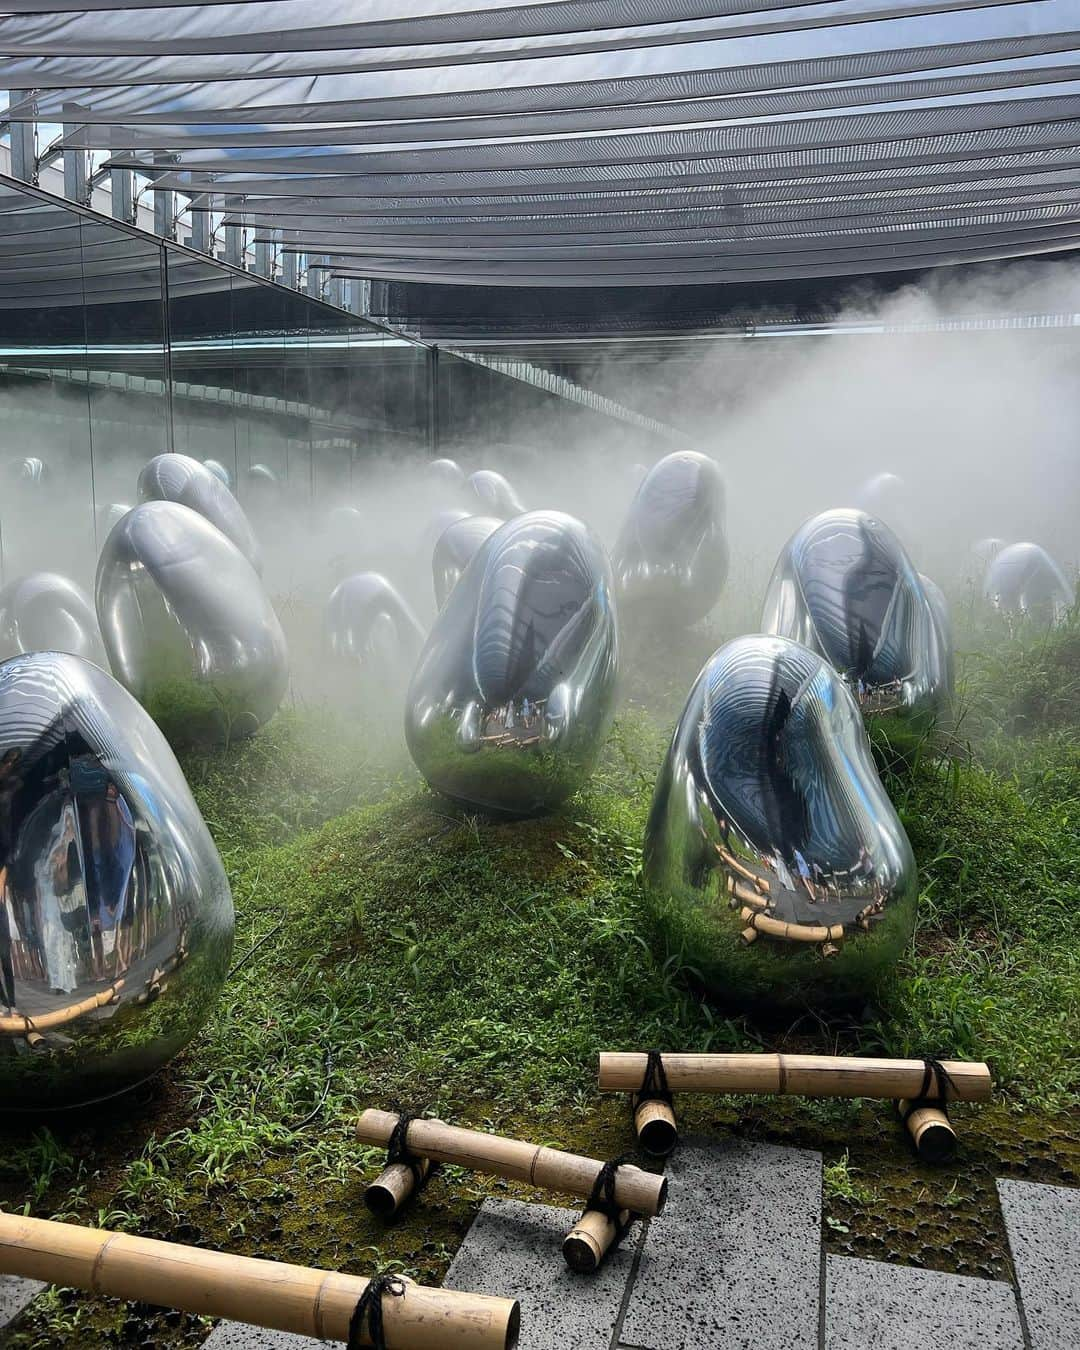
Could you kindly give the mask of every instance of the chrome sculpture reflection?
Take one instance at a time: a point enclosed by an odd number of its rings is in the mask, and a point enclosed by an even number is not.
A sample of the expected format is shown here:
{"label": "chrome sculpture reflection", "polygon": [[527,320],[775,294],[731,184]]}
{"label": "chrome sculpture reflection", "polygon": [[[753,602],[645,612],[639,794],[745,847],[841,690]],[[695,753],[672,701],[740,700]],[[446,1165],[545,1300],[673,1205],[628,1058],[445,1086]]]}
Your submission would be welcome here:
{"label": "chrome sculpture reflection", "polygon": [[363,572],[348,577],[336,587],[329,598],[324,620],[326,643],[331,656],[349,663],[384,689],[401,689],[411,676],[425,639],[424,630],[409,605],[385,576],[374,572]]}
{"label": "chrome sculpture reflection", "polygon": [[1005,540],[992,536],[987,536],[977,541],[972,547],[972,552],[976,560],[985,568],[992,560],[1005,546]]}
{"label": "chrome sculpture reflection", "polygon": [[1003,549],[992,559],[987,570],[983,593],[993,606],[1006,615],[1045,625],[1057,624],[1065,618],[1075,601],[1073,588],[1058,565],[1045,549],[1034,543],[1020,542]]}
{"label": "chrome sculpture reflection", "polygon": [[204,466],[228,488],[232,490],[232,479],[229,471],[224,464],[213,458],[209,458],[202,461]]}
{"label": "chrome sculpture reflection", "polygon": [[436,619],[408,690],[405,735],[415,763],[432,787],[472,809],[512,816],[532,815],[553,808],[580,786],[591,769],[612,716],[617,665],[617,642],[609,563],[598,540],[580,521],[556,511],[523,514],[504,524],[483,543]]}
{"label": "chrome sculpture reflection", "polygon": [[916,866],[905,831],[878,778],[857,705],[844,683],[823,657],[786,638],[758,635],[727,642],[706,664],[691,691],[657,781],[645,835],[644,878],[651,899],[688,964],[700,972],[713,995],[747,1005],[808,1003],[865,996],[894,962],[912,934],[918,889]]}
{"label": "chrome sculpture reflection", "polygon": [[706,616],[718,600],[728,573],[728,548],[725,533],[725,492],[720,468],[710,457],[691,451],[679,451],[664,457],[648,472],[638,488],[612,555],[618,600],[658,624],[687,626]]}
{"label": "chrome sculpture reflection", "polygon": [[867,514],[880,519],[905,540],[909,539],[912,526],[909,492],[905,481],[895,473],[882,472],[864,481],[855,495],[856,506]]}
{"label": "chrome sculpture reflection", "polygon": [[67,577],[52,572],[33,572],[12,581],[0,591],[0,662],[19,654],[37,651],[64,652],[84,658],[107,670],[107,662],[96,615],[90,599],[78,585]]}
{"label": "chrome sculpture reflection", "polygon": [[219,529],[240,551],[259,573],[262,569],[262,556],[255,534],[240,504],[226,485],[205,465],[186,455],[170,453],[156,456],[145,465],[138,478],[139,501],[173,501],[197,511]]}
{"label": "chrome sculpture reflection", "polygon": [[241,552],[204,517],[179,503],[156,501],[139,504],[116,525],[102,551],[97,570],[96,605],[100,626],[114,674],[138,699],[170,737],[177,740],[228,739],[251,733],[275,712],[289,681],[287,650],[281,627],[255,570]]}
{"label": "chrome sculpture reflection", "polygon": [[171,749],[146,713],[117,682],[89,662],[57,652],[14,657],[0,667],[0,1097],[0,1108],[13,1111],[77,1105],[109,1096],[145,1079],[181,1049],[205,1021],[227,976],[233,937],[233,906],[220,859]]}
{"label": "chrome sculpture reflection", "polygon": [[29,456],[14,461],[9,467],[10,476],[18,486],[24,488],[42,485],[49,477],[48,467],[40,457],[34,456]]}
{"label": "chrome sculpture reflection", "polygon": [[948,600],[942,588],[929,576],[919,573],[919,578],[936,623],[942,642],[945,654],[947,688],[952,694],[955,684],[955,648],[951,612]]}
{"label": "chrome sculpture reflection", "polygon": [[866,718],[888,717],[909,723],[914,733],[923,730],[946,711],[951,694],[947,635],[941,632],[919,576],[896,535],[883,522],[855,509],[835,509],[811,518],[796,533],[783,550],[772,575],[763,611],[762,631],[799,641],[829,660],[853,692]]}
{"label": "chrome sculpture reflection", "polygon": [[467,516],[448,525],[436,542],[432,557],[433,581],[437,607],[441,609],[465,568],[483,543],[504,522],[493,516]]}
{"label": "chrome sculpture reflection", "polygon": [[466,475],[458,463],[451,458],[441,457],[429,462],[426,468],[426,476],[433,485],[449,495],[456,495],[464,489],[466,481]]}
{"label": "chrome sculpture reflection", "polygon": [[127,503],[113,502],[98,507],[98,537],[102,542],[114,526],[131,509],[131,504]]}
{"label": "chrome sculpture reflection", "polygon": [[507,479],[498,471],[483,469],[470,474],[466,484],[467,491],[483,513],[505,520],[524,512],[525,508]]}

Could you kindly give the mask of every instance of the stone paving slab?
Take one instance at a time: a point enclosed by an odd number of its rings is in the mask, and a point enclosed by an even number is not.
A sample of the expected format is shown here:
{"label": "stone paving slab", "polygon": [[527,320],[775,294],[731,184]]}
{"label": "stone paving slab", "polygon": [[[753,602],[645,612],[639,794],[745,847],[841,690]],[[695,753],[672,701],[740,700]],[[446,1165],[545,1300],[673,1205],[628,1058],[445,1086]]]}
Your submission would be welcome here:
{"label": "stone paving slab", "polygon": [[521,1350],[609,1350],[640,1232],[636,1225],[623,1244],[594,1275],[575,1274],[565,1265],[560,1244],[581,1211],[490,1199],[485,1201],[470,1231],[453,1260],[443,1285],[448,1288],[519,1299],[521,1306]]}
{"label": "stone paving slab", "polygon": [[219,1322],[207,1340],[203,1342],[202,1350],[313,1350],[317,1345],[343,1347],[343,1343],[337,1342],[318,1341],[298,1334],[269,1330],[234,1321]]}
{"label": "stone paving slab", "polygon": [[1080,1189],[998,1179],[997,1186],[1031,1346],[1031,1350],[1076,1350],[1080,1345]]}
{"label": "stone paving slab", "polygon": [[825,1350],[974,1350],[1025,1350],[1015,1291],[1006,1283],[852,1258],[828,1256],[826,1269]]}
{"label": "stone paving slab", "polygon": [[0,1328],[4,1327],[14,1320],[41,1290],[46,1287],[42,1282],[9,1275],[0,1275]]}
{"label": "stone paving slab", "polygon": [[651,1221],[620,1336],[622,1345],[657,1350],[818,1350],[821,1291],[821,1224],[822,1166],[820,1153],[803,1149],[730,1141],[681,1147],[668,1166],[669,1196],[663,1215]]}

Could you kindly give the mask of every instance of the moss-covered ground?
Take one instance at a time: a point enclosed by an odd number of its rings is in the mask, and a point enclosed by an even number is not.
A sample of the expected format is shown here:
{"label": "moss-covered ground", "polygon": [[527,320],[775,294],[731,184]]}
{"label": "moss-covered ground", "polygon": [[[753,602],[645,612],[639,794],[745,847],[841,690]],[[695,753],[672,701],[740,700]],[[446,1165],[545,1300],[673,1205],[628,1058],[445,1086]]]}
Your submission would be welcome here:
{"label": "moss-covered ground", "polygon": [[[827,1238],[833,1249],[979,1275],[1008,1275],[992,1180],[998,1174],[1080,1184],[1080,626],[1014,634],[962,610],[960,721],[948,744],[927,742],[911,760],[891,764],[887,745],[875,748],[920,862],[922,896],[916,937],[877,1003],[858,1012],[760,1023],[722,1015],[702,999],[681,956],[651,922],[638,882],[642,833],[655,773],[691,678],[723,635],[722,625],[630,652],[620,713],[591,784],[553,817],[504,825],[469,817],[429,793],[409,765],[393,722],[345,719],[317,705],[291,706],[248,743],[186,755],[183,763],[229,871],[238,915],[234,972],[205,1030],[168,1071],[126,1099],[37,1124],[10,1126],[0,1142],[0,1205],[243,1252],[363,1273],[380,1264],[437,1282],[484,1196],[525,1190],[446,1167],[396,1223],[376,1223],[361,1202],[379,1154],[354,1142],[350,1125],[365,1104],[422,1110],[607,1157],[630,1146],[626,1103],[597,1096],[594,1064],[600,1048],[793,1049],[988,1058],[999,1086],[991,1107],[956,1110],[962,1143],[956,1162],[936,1171],[917,1165],[888,1103],[719,1098],[680,1103],[686,1129],[802,1143],[825,1153]],[[7,1337],[13,1348],[196,1345],[206,1333],[196,1318],[53,1291]]]}

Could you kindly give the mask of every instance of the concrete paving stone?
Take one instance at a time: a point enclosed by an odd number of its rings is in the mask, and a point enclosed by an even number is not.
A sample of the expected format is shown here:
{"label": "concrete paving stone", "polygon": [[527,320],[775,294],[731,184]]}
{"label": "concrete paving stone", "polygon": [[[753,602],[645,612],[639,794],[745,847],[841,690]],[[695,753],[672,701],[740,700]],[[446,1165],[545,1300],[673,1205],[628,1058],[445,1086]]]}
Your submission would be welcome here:
{"label": "concrete paving stone", "polygon": [[311,1350],[318,1345],[341,1347],[344,1343],[337,1342],[317,1341],[302,1335],[264,1329],[244,1323],[232,1321],[219,1322],[207,1340],[203,1342],[202,1350]]}
{"label": "concrete paving stone", "polygon": [[669,1194],[664,1214],[650,1222],[620,1338],[622,1345],[650,1350],[818,1350],[821,1291],[821,1155],[814,1151],[738,1141],[681,1147],[668,1166]]}
{"label": "concrete paving stone", "polygon": [[443,1284],[449,1288],[518,1299],[521,1306],[520,1350],[609,1350],[641,1229],[638,1224],[595,1275],[582,1275],[571,1272],[562,1258],[561,1245],[581,1211],[486,1199],[463,1245],[456,1254]]}
{"label": "concrete paving stone", "polygon": [[1025,1350],[1015,1292],[1010,1284],[867,1260],[828,1256],[826,1269],[825,1350],[950,1350]]}
{"label": "concrete paving stone", "polygon": [[1038,1183],[998,1180],[997,1186],[1032,1350],[1076,1350],[1080,1345],[1080,1189],[1059,1187]]}
{"label": "concrete paving stone", "polygon": [[45,1286],[42,1282],[9,1275],[0,1275],[0,1328],[6,1326],[16,1318],[31,1301]]}

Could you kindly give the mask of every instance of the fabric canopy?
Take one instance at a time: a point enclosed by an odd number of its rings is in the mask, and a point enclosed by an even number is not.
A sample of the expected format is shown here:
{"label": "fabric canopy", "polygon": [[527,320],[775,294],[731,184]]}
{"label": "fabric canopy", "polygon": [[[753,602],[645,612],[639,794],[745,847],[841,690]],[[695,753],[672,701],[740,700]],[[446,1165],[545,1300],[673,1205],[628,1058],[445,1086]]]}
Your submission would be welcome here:
{"label": "fabric canopy", "polygon": [[0,22],[0,83],[17,92],[9,117],[63,122],[63,147],[98,153],[98,168],[132,167],[150,178],[149,191],[176,193],[263,241],[313,258],[333,275],[497,286],[672,285],[871,273],[1074,249],[1080,236],[1080,11],[1075,0],[544,0],[323,0],[225,0],[210,5],[156,3],[10,4]]}

